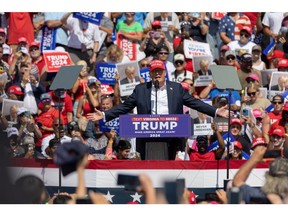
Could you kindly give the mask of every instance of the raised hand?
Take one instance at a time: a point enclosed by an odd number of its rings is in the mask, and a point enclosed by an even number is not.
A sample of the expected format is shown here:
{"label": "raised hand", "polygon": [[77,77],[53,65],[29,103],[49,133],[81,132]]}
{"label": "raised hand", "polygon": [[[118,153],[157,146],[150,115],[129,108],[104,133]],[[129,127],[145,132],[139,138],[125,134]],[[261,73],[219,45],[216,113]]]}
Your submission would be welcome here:
{"label": "raised hand", "polygon": [[104,115],[103,117],[103,113],[95,108],[95,112],[93,113],[91,113],[87,114],[87,119],[93,121],[98,121],[102,119],[103,119]]}

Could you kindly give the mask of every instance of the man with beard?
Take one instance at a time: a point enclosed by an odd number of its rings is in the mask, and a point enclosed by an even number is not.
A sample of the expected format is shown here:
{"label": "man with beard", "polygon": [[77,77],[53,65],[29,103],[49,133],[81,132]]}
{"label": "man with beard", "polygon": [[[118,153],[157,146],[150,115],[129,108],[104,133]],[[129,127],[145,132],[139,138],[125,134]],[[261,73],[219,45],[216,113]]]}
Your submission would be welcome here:
{"label": "man with beard", "polygon": [[243,90],[244,90],[247,84],[246,79],[249,75],[254,74],[256,74],[258,77],[260,81],[260,86],[262,86],[262,79],[260,71],[256,70],[252,68],[252,55],[248,53],[244,53],[246,54],[242,54],[240,58],[240,70],[237,71],[238,76]]}

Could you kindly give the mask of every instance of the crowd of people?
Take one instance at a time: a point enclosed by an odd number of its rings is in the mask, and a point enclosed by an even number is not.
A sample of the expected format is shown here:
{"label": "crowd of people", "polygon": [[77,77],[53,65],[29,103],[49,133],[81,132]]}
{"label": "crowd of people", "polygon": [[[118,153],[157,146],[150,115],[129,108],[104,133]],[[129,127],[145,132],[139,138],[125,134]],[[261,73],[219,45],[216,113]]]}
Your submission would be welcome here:
{"label": "crowd of people", "polygon": [[[191,114],[189,109],[197,110],[199,116],[190,118],[195,122],[211,126],[212,133],[183,138],[160,139],[154,138],[150,142],[166,141],[169,160],[224,160],[228,158],[232,160],[249,160],[258,157],[249,167],[253,168],[262,157],[288,157],[288,123],[288,103],[286,97],[288,86],[288,41],[288,13],[283,12],[229,12],[225,13],[195,12],[170,12],[150,13],[142,12],[104,13],[99,25],[77,18],[71,13],[49,12],[42,13],[10,12],[1,14],[0,43],[0,125],[1,143],[10,158],[20,158],[53,159],[58,149],[62,144],[79,140],[88,147],[88,160],[147,160],[145,144],[148,139],[140,139],[119,137],[117,129],[112,127],[104,131],[101,125],[124,114]],[[49,89],[57,72],[49,72],[43,54],[43,30],[47,27],[55,31],[55,51],[66,51],[71,58],[71,65],[83,66],[72,89],[58,91]],[[211,76],[210,65],[229,66],[238,76],[242,90],[232,90],[232,97],[229,97],[229,91],[218,88]],[[115,75],[114,82],[108,87],[100,83],[97,63],[107,63],[116,65],[137,61],[138,72],[135,67],[126,67],[124,80],[119,70]],[[210,59],[204,58],[199,62],[187,55],[187,41],[203,43],[209,47]],[[124,38],[135,45],[136,60],[132,60],[128,50],[117,43],[119,37]],[[121,95],[121,86],[138,82],[131,95]],[[233,137],[230,147],[226,149],[224,136],[229,131]],[[151,80],[146,82],[139,71],[147,67]],[[241,188],[247,178],[234,178],[233,185]],[[210,77],[211,82],[203,86],[195,85],[204,76]],[[273,85],[269,83],[274,72],[283,73]],[[212,105],[202,102],[207,99],[211,101]],[[283,199],[287,196],[277,194]],[[226,119],[231,116],[230,122]],[[266,77],[267,71],[271,73]],[[231,108],[230,114],[227,107]]]}

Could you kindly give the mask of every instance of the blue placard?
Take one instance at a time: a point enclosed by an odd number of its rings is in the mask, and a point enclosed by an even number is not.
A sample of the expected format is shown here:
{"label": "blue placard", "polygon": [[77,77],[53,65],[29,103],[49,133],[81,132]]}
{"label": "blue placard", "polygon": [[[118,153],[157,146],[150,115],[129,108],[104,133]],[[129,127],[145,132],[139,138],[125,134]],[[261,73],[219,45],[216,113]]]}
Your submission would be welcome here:
{"label": "blue placard", "polygon": [[170,115],[120,115],[120,125],[122,125],[120,128],[120,137],[128,138],[131,137],[141,138],[166,137],[190,137],[192,132],[191,127],[192,129],[192,123],[189,115],[174,114]]}
{"label": "blue placard", "polygon": [[57,29],[52,28],[48,28],[45,24],[42,29],[42,33],[41,46],[41,52],[45,51],[46,50],[54,50],[56,45],[56,31]]}
{"label": "blue placard", "polygon": [[144,68],[140,69],[140,75],[145,81],[146,82],[150,82],[151,80],[151,78],[149,74],[149,68]]}
{"label": "blue placard", "polygon": [[117,71],[116,65],[115,64],[107,63],[103,63],[101,62],[96,64],[96,71],[97,77],[102,84],[106,84],[113,85],[115,84],[115,75]]}
{"label": "blue placard", "polygon": [[267,56],[268,54],[273,48],[275,44],[275,42],[272,38],[268,46],[264,49],[262,53]]}
{"label": "blue placard", "polygon": [[119,118],[116,118],[108,122],[105,122],[104,124],[103,120],[100,120],[99,123],[99,127],[100,131],[105,132],[110,132],[112,128],[113,129],[119,134],[119,127],[120,129],[119,124]]}
{"label": "blue placard", "polygon": [[78,18],[78,19],[86,21],[97,25],[100,25],[101,20],[104,14],[104,12],[75,12],[74,14],[73,12],[73,17]]}

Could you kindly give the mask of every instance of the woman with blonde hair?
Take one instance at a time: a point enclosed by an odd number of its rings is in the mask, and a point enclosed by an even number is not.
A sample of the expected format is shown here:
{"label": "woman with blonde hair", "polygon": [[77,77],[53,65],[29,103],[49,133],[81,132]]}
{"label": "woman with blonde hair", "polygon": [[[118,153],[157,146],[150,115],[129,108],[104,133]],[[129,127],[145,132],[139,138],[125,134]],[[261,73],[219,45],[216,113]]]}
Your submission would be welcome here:
{"label": "woman with blonde hair", "polygon": [[105,62],[110,63],[115,63],[115,64],[119,63],[123,63],[130,62],[130,59],[125,55],[124,54],[123,50],[117,45],[115,44],[113,44],[107,49],[106,56],[104,59]]}

